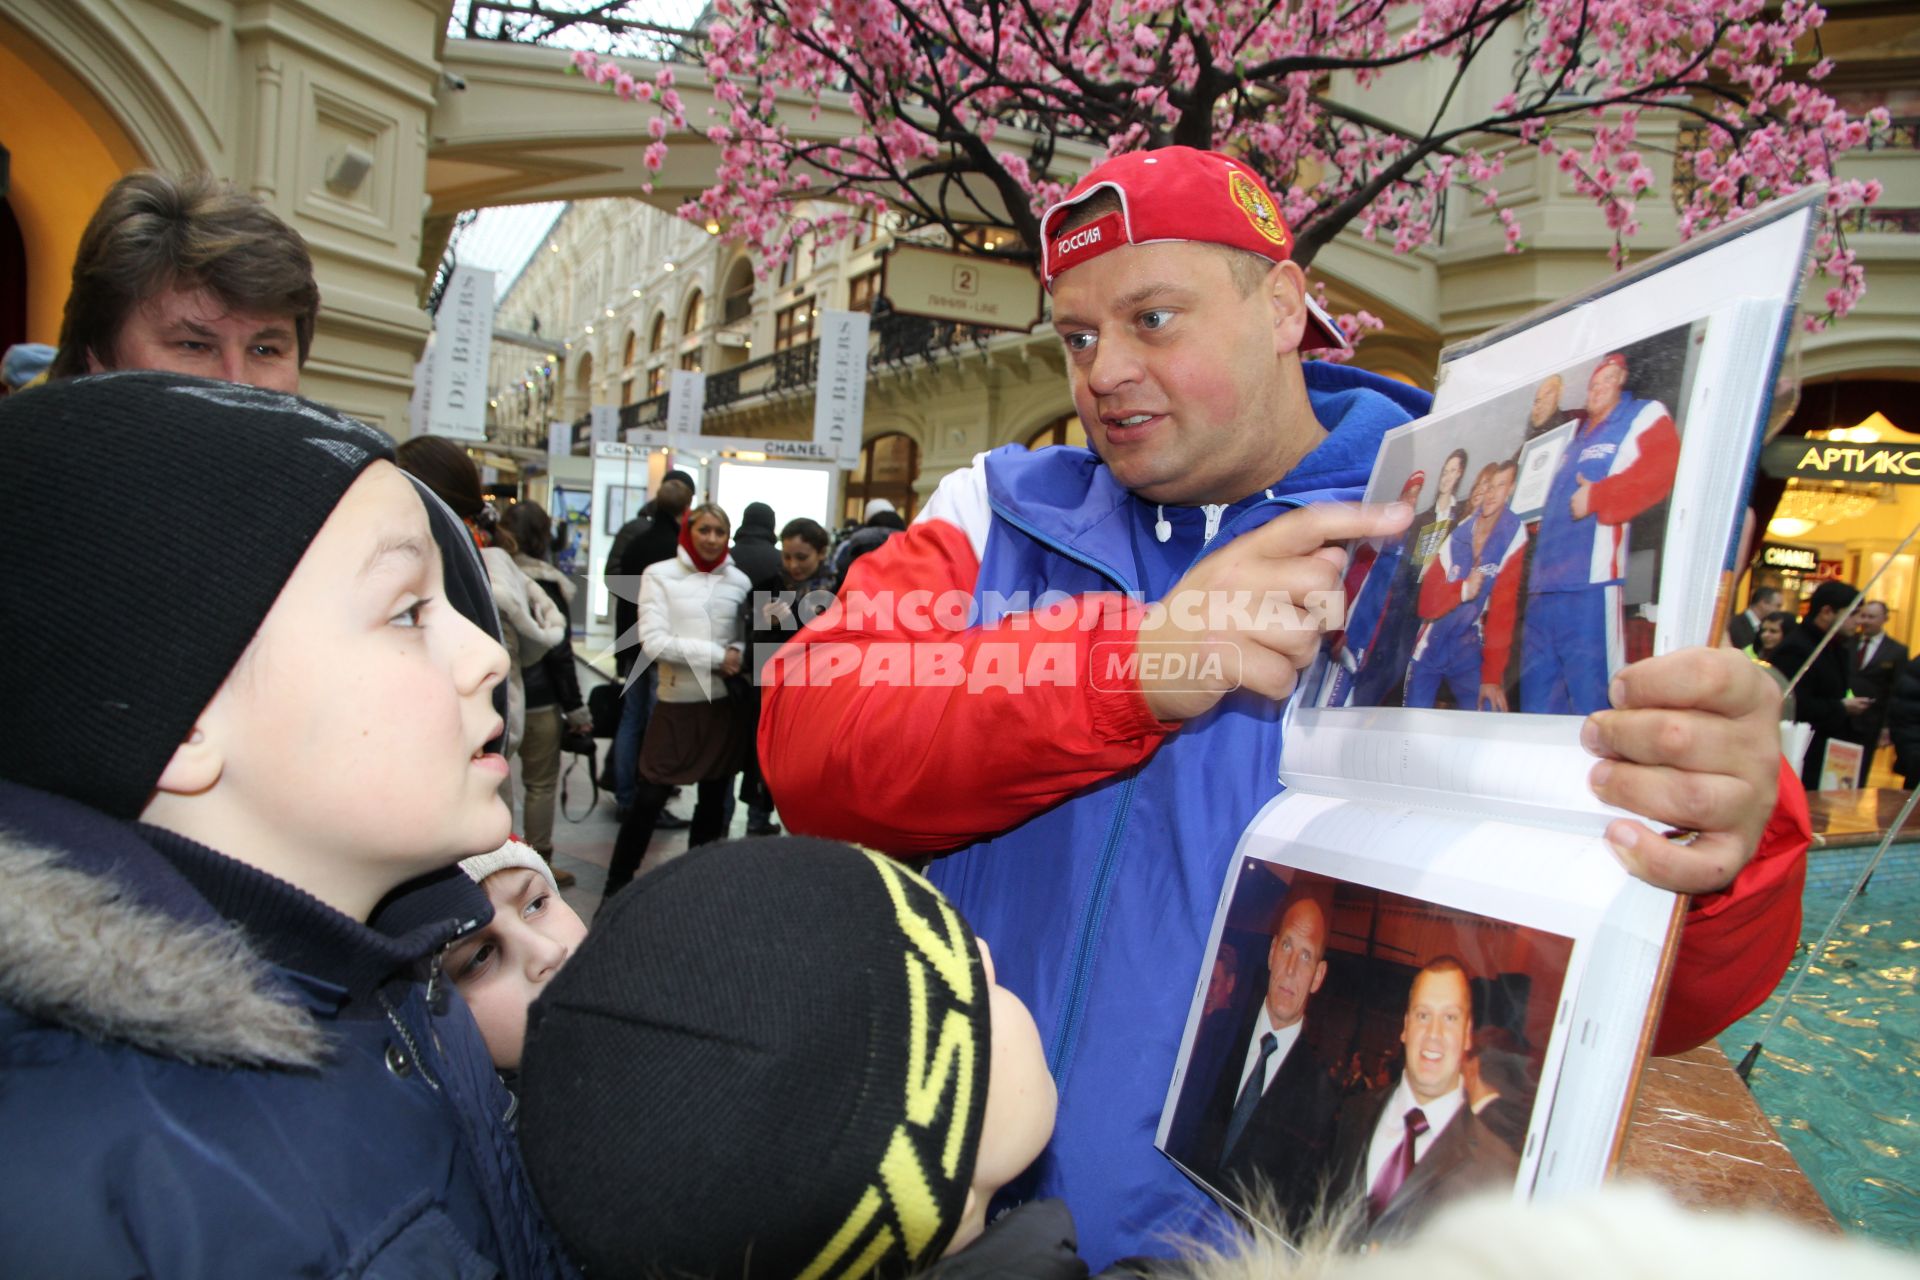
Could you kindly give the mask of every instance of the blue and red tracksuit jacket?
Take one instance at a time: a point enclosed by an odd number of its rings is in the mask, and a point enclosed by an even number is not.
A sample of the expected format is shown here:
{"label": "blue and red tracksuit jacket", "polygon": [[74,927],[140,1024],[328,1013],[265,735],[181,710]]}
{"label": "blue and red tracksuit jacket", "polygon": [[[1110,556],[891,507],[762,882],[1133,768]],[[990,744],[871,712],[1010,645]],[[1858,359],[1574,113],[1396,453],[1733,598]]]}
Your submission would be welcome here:
{"label": "blue and red tracksuit jacket", "polygon": [[[1678,456],[1679,438],[1669,412],[1658,401],[1623,397],[1599,424],[1578,421],[1559,461],[1540,520],[1531,565],[1529,589],[1535,592],[1579,590],[1624,581],[1628,556],[1628,522],[1671,492]],[[1571,513],[1571,501],[1580,480],[1590,482],[1588,517],[1576,520]]]}
{"label": "blue and red tracksuit jacket", "polygon": [[[1525,526],[1509,508],[1501,511],[1476,560],[1473,543],[1477,520],[1471,515],[1456,528],[1429,564],[1422,578],[1418,612],[1426,622],[1414,651],[1414,660],[1446,660],[1458,644],[1468,643],[1481,654],[1482,683],[1503,684],[1511,644],[1519,584],[1527,539]],[[1465,581],[1477,569],[1484,579],[1473,601],[1463,601]]]}
{"label": "blue and red tracksuit jacket", "polygon": [[[1208,551],[1298,505],[1361,497],[1383,432],[1426,411],[1425,393],[1343,365],[1305,365],[1313,411],[1331,434],[1289,473],[1230,507],[1158,508],[1121,489],[1091,452],[1070,447],[998,449],[944,479],[913,527],[856,563],[837,603],[789,642],[768,666],[759,742],[765,775],[790,830],[860,842],[902,857],[958,850],[929,870],[993,951],[1000,981],[1029,1004],[1040,1029],[1061,1100],[1055,1134],[1021,1189],[1066,1199],[1079,1226],[1081,1253],[1096,1271],[1120,1256],[1169,1253],[1169,1234],[1211,1234],[1224,1215],[1153,1146],[1218,896],[1242,829],[1279,788],[1282,706],[1248,694],[1229,695],[1206,715],[1180,724],[1156,721],[1134,683],[1116,682],[1111,653],[1130,650],[1143,610]],[[1762,850],[1730,889],[1697,901],[1661,1034],[1667,1052],[1699,1043],[1769,994],[1796,944],[1808,825],[1803,794],[1790,772]],[[1162,513],[1173,533],[1163,544],[1153,532]]]}

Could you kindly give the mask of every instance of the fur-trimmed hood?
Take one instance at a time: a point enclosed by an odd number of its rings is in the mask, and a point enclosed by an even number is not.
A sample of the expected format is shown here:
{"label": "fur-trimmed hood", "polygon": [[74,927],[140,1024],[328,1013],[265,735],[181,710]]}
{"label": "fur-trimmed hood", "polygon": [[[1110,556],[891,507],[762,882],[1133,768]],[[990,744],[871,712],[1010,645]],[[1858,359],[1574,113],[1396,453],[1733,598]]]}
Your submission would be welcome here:
{"label": "fur-trimmed hood", "polygon": [[[307,1071],[325,1066],[332,1056],[331,1035],[348,993],[325,978],[296,972],[216,909],[147,830],[59,796],[0,781],[0,999],[0,1040],[26,1019],[62,1027],[103,1045],[125,1045],[165,1059],[201,1066]],[[483,892],[453,870],[389,896],[364,929],[339,916],[341,951],[360,969],[377,972],[430,955],[462,923],[490,914]],[[273,885],[270,876],[234,869]],[[224,865],[210,850],[197,855]]]}
{"label": "fur-trimmed hood", "polygon": [[236,927],[216,919],[184,919],[144,902],[110,876],[71,867],[57,850],[7,832],[0,837],[0,950],[0,1000],[23,1014],[70,1028],[96,1041],[123,1043],[153,1054],[202,1065],[312,1069],[326,1057],[326,1033]]}

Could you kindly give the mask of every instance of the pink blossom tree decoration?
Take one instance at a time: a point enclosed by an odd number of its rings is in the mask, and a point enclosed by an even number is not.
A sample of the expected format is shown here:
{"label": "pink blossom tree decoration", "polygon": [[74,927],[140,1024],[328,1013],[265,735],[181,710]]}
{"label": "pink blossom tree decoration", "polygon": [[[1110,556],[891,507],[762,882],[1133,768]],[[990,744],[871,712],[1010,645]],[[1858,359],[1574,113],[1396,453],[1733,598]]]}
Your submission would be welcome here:
{"label": "pink blossom tree decoration", "polygon": [[[645,163],[657,173],[674,130],[702,128],[722,158],[713,182],[680,211],[752,245],[770,267],[806,233],[831,241],[868,212],[891,208],[980,252],[1032,261],[1040,214],[1080,169],[1060,165],[1062,143],[1106,154],[1178,143],[1240,153],[1280,193],[1303,265],[1347,226],[1407,253],[1435,237],[1449,191],[1459,187],[1496,212],[1511,252],[1521,248],[1521,224],[1501,202],[1501,177],[1518,153],[1538,149],[1604,212],[1617,264],[1639,228],[1641,200],[1674,200],[1683,237],[1812,182],[1831,181],[1831,213],[1877,200],[1877,182],[1834,179],[1834,159],[1887,126],[1884,109],[1852,118],[1818,87],[1832,64],[1811,57],[1825,12],[1806,0],[1294,0],[716,0],[702,55],[718,104],[711,121],[689,121],[669,67],[639,79],[606,57],[576,52],[574,68],[656,113]],[[1425,62],[1439,72],[1425,117],[1411,124],[1368,113],[1366,89],[1393,69]],[[1819,265],[1833,280],[1819,324],[1850,309],[1863,292],[1863,272],[1828,218],[1820,236]],[[1679,119],[1675,190],[1659,190],[1641,127],[1651,112]],[[821,105],[845,103],[863,127],[842,137],[821,128]]]}

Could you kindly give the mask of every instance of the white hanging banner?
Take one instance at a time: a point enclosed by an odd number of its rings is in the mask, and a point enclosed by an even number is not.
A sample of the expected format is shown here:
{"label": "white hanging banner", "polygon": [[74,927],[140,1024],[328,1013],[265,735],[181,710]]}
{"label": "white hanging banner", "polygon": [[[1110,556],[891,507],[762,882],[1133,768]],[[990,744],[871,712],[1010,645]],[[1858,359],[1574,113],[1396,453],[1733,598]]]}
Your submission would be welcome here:
{"label": "white hanging banner", "polygon": [[697,371],[676,370],[671,373],[665,429],[674,448],[698,447],[705,402],[705,373]]}
{"label": "white hanging banner", "polygon": [[468,440],[485,440],[488,402],[488,378],[494,307],[494,272],[458,265],[450,277],[437,312],[430,354],[425,428],[430,433]]}
{"label": "white hanging banner", "polygon": [[863,431],[864,399],[868,370],[869,315],[864,312],[828,310],[821,312],[813,441],[843,468],[858,466]]}
{"label": "white hanging banner", "polygon": [[618,407],[609,405],[594,405],[589,408],[589,445],[618,442]]}
{"label": "white hanging banner", "polygon": [[865,391],[868,372],[869,317],[865,312],[823,311],[820,322],[812,439],[771,439],[742,436],[703,434],[706,374],[692,371],[672,372],[665,419],[659,428],[626,430],[620,437],[627,445],[642,449],[668,447],[681,452],[762,454],[768,460],[807,462],[845,468],[858,466],[862,441]]}
{"label": "white hanging banner", "polygon": [[572,425],[563,421],[552,421],[549,426],[548,452],[550,457],[554,458],[570,456],[572,450]]}

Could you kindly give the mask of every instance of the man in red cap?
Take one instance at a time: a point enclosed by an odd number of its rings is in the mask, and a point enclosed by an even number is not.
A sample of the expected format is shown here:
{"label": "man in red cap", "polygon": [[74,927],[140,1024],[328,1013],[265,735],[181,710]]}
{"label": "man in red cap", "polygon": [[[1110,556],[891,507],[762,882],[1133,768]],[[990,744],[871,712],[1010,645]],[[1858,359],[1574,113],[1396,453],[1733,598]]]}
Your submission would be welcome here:
{"label": "man in red cap", "polygon": [[1680,440],[1666,405],[1628,392],[1629,362],[1617,351],[1604,357],[1591,374],[1585,407],[1559,459],[1540,519],[1530,571],[1521,656],[1521,709],[1526,712],[1587,714],[1608,707],[1608,682],[1625,664],[1621,595],[1628,564],[1630,521],[1669,495],[1673,485]]}
{"label": "man in red cap", "polygon": [[[1314,305],[1273,197],[1237,159],[1170,147],[1103,163],[1042,218],[1044,270],[1089,450],[1002,448],[945,477],[910,530],[855,564],[839,600],[769,663],[761,745],[774,795],[795,831],[848,837],[902,856],[954,851],[930,872],[993,947],[1001,975],[1036,1014],[1060,1096],[1059,1127],[1024,1189],[1070,1201],[1089,1263],[1167,1249],[1171,1236],[1208,1232],[1221,1214],[1153,1145],[1219,892],[1241,830],[1277,789],[1283,702],[1327,629],[1341,626],[1342,542],[1403,533],[1407,507],[1357,507],[1384,432],[1427,411],[1425,393],[1340,364],[1302,361],[1303,349],[1344,346],[1339,328]],[[1773,682],[1735,654],[1691,650],[1621,672],[1617,706],[1587,723],[1600,798],[1701,836],[1685,848],[1628,819],[1608,829],[1624,863],[1652,882],[1699,893],[1659,1041],[1665,1051],[1699,1042],[1766,997],[1795,946],[1807,814],[1797,784],[1772,822],[1778,776]]]}

